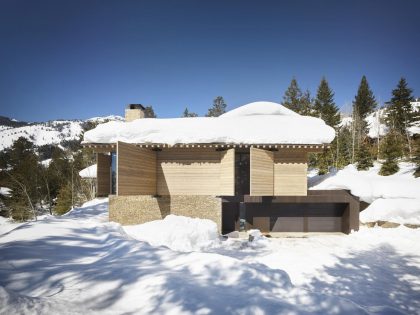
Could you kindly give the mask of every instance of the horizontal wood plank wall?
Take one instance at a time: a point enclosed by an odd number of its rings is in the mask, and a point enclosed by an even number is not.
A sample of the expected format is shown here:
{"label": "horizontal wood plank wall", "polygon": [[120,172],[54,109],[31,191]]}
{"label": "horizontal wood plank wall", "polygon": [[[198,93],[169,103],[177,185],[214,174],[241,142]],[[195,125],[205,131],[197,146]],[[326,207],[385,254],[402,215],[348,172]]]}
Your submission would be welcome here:
{"label": "horizontal wood plank wall", "polygon": [[301,150],[287,149],[281,149],[275,152],[274,157],[274,195],[283,196],[307,196],[307,152]]}
{"label": "horizontal wood plank wall", "polygon": [[156,152],[149,149],[139,148],[134,145],[121,142],[117,142],[117,195],[156,195],[156,183],[157,179],[156,172]]}
{"label": "horizontal wood plank wall", "polygon": [[255,148],[250,148],[250,195],[255,196],[273,196],[273,191],[274,179],[273,177],[274,173],[273,169],[274,165],[273,153],[274,152]]}
{"label": "horizontal wood plank wall", "polygon": [[111,189],[111,182],[110,184],[111,176],[111,155],[103,154],[101,153],[97,153],[97,196],[101,197],[110,195]]}
{"label": "horizontal wood plank wall", "polygon": [[157,152],[157,194],[162,195],[218,195],[220,192],[220,164],[221,152],[214,149],[200,148],[170,148]]}
{"label": "horizontal wood plank wall", "polygon": [[232,148],[225,151],[220,152],[221,157],[220,166],[220,190],[219,194],[226,196],[233,196],[235,193],[235,149]]}

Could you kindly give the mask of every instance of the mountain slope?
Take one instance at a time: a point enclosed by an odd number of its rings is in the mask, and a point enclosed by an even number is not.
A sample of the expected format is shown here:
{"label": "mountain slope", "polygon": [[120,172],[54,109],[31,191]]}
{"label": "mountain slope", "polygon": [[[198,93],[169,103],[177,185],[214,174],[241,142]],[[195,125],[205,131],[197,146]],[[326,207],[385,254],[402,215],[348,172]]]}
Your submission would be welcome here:
{"label": "mountain slope", "polygon": [[18,122],[6,117],[0,116],[0,152],[12,146],[14,141],[16,141],[19,137],[23,137],[33,142],[35,146],[52,145],[60,145],[67,141],[78,140],[83,132],[91,128],[97,124],[109,121],[120,121],[124,119],[120,116],[115,116],[97,117],[84,120],[58,120],[36,123]]}

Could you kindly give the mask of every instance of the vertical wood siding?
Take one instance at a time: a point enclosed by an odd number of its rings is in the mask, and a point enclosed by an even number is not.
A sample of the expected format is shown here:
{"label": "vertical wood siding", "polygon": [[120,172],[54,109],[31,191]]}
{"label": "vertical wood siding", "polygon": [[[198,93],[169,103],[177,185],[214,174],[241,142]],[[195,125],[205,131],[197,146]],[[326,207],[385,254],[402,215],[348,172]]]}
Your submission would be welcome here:
{"label": "vertical wood siding", "polygon": [[307,195],[307,152],[299,150],[287,149],[281,149],[274,153],[274,195],[283,196],[303,196]]}
{"label": "vertical wood siding", "polygon": [[156,195],[156,152],[145,148],[139,148],[134,145],[121,142],[117,142],[117,195]]}
{"label": "vertical wood siding", "polygon": [[273,167],[274,165],[273,152],[265,150],[254,148],[250,148],[250,195],[255,196],[269,196],[273,195],[273,189],[274,182],[273,174],[274,176]]}
{"label": "vertical wood siding", "polygon": [[235,193],[235,151],[233,148],[225,151],[220,151],[220,189],[219,194],[226,196],[233,196]]}
{"label": "vertical wood siding", "polygon": [[106,154],[98,153],[97,154],[97,196],[101,197],[109,195],[111,190],[111,185],[110,181],[111,179],[111,156]]}

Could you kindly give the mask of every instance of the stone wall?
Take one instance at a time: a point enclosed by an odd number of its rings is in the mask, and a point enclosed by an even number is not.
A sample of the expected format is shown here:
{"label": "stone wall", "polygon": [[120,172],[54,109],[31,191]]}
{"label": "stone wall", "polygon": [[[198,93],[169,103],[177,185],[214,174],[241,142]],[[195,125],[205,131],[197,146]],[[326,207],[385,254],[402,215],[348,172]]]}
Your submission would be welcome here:
{"label": "stone wall", "polygon": [[222,206],[221,199],[215,196],[201,195],[188,196],[186,195],[162,196],[156,197],[148,195],[118,196],[113,195],[109,197],[109,220],[120,223],[124,225],[140,224],[154,220],[163,219],[166,215],[171,214],[208,219],[213,220],[218,226],[220,232],[221,230],[221,220]]}

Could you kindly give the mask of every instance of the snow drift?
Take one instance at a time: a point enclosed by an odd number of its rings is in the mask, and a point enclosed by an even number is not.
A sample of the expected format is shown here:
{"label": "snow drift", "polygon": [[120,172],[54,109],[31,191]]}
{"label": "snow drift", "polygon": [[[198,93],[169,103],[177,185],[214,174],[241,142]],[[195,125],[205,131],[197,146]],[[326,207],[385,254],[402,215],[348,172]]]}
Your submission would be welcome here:
{"label": "snow drift", "polygon": [[151,118],[135,120],[131,122],[119,122],[115,121],[102,124],[84,134],[84,143],[113,143],[120,141],[131,143],[160,143],[172,145],[179,143],[227,143],[238,144],[242,143],[253,144],[317,144],[330,143],[335,137],[334,129],[326,125],[324,121],[318,118],[300,115],[279,104],[270,102],[254,102],[235,109],[219,117],[205,117],[183,118],[159,119]]}
{"label": "snow drift", "polygon": [[343,189],[350,190],[352,194],[359,197],[363,201],[370,203],[377,199],[382,198],[386,199],[395,198],[418,198],[420,194],[420,178],[406,177],[398,175],[382,176],[376,174],[376,169],[374,172],[366,171],[358,171],[354,165],[350,165],[336,173],[326,177],[326,179],[310,188],[316,190],[326,190]]}
{"label": "snow drift", "polygon": [[138,240],[145,241],[154,246],[165,246],[173,250],[184,252],[196,251],[208,246],[219,239],[219,237],[216,223],[210,220],[171,215],[167,215],[163,220],[157,220],[138,225],[124,226],[125,233]]}
{"label": "snow drift", "polygon": [[370,206],[360,213],[360,221],[364,223],[383,221],[391,222],[401,224],[411,224],[420,225],[420,199],[405,199],[401,198],[393,199],[381,199],[374,200]]}

